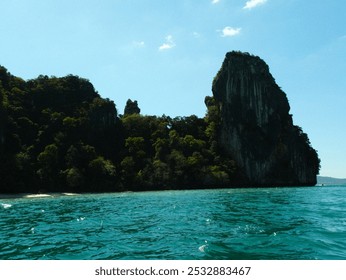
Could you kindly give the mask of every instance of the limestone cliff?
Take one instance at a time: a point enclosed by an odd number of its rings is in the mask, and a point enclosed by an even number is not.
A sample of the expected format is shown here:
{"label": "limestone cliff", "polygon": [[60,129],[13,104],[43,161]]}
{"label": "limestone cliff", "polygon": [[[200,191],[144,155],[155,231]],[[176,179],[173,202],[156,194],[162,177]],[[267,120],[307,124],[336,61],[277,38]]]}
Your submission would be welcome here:
{"label": "limestone cliff", "polygon": [[226,53],[226,57],[220,70],[214,80],[212,90],[220,112],[220,124],[218,134],[220,146],[230,156],[235,159],[242,174],[245,179],[240,183],[244,184],[268,186],[285,185],[289,186],[296,185],[315,185],[320,163],[317,153],[311,146],[307,136],[298,126],[293,125],[292,117],[289,113],[290,108],[286,95],[276,83],[269,71],[268,65],[258,57],[238,52]]}

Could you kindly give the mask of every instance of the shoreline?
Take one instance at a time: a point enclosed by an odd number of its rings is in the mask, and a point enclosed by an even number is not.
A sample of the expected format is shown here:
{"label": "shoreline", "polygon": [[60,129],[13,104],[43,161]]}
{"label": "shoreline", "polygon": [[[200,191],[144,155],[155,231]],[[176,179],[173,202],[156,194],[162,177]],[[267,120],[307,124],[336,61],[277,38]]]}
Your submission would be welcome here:
{"label": "shoreline", "polygon": [[[132,191],[110,192],[95,192],[75,193],[63,192],[43,193],[39,194],[25,193],[12,194],[0,193],[0,200],[7,199],[30,198],[52,198],[64,196],[79,196],[87,194],[110,194],[115,193],[119,194],[126,193],[131,193],[154,192],[177,191],[184,191],[203,190],[226,189],[230,190],[233,189],[250,189],[265,188],[263,187],[252,186],[254,187],[232,187],[234,188],[226,187],[204,188],[184,189],[186,188],[178,189],[169,189],[151,190],[151,189],[139,191]],[[282,188],[303,187],[320,187],[317,185],[312,186],[310,185],[308,186],[279,186],[265,187],[268,188]]]}
{"label": "shoreline", "polygon": [[0,193],[0,199],[8,199],[25,198],[47,198],[51,197],[70,196],[76,196],[80,194],[76,193],[69,193],[65,192],[63,193],[55,193],[37,194],[24,193],[16,194],[4,194]]}
{"label": "shoreline", "polygon": [[108,194],[117,193],[117,194],[128,193],[154,192],[177,191],[183,191],[202,190],[225,189],[231,190],[234,189],[253,189],[276,188],[296,188],[294,187],[303,188],[314,188],[340,186],[346,186],[346,184],[314,184],[316,185],[284,186],[266,186],[268,187],[261,186],[243,187],[245,186],[230,187],[196,188],[191,189],[186,188],[176,189],[158,189],[152,190],[152,189],[137,191],[132,191],[110,192],[83,192],[79,193],[63,192],[41,193],[40,194],[30,193],[0,193],[0,200],[10,199],[29,198],[53,198],[65,196],[79,196],[87,194]]}

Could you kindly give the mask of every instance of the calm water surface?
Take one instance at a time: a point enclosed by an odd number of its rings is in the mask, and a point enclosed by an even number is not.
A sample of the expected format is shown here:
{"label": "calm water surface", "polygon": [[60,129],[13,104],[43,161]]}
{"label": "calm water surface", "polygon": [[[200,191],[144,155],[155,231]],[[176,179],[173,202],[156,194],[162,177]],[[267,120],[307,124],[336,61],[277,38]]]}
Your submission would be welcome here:
{"label": "calm water surface", "polygon": [[328,186],[326,187],[294,188],[234,189],[108,194],[100,194],[38,198],[0,199],[0,259],[232,259],[346,259],[346,186]]}

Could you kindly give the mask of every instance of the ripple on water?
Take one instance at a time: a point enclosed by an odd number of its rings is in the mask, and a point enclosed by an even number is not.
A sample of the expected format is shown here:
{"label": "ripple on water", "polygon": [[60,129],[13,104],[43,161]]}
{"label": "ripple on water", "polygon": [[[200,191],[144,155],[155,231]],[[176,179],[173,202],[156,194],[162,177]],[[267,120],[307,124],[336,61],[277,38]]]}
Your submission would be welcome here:
{"label": "ripple on water", "polygon": [[6,199],[0,203],[0,259],[346,259],[344,231],[346,231],[346,188],[306,188],[182,191],[90,195],[77,196],[16,199]]}

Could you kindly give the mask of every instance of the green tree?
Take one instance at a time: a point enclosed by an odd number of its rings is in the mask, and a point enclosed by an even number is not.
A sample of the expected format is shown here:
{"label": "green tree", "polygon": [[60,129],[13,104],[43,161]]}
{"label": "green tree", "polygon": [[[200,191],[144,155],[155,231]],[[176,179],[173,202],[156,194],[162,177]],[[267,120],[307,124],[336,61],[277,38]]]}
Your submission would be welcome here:
{"label": "green tree", "polygon": [[116,185],[117,181],[116,174],[116,168],[110,160],[107,160],[101,156],[99,156],[95,159],[89,163],[89,167],[90,177],[89,175],[90,183],[90,187],[92,191],[101,191],[105,190],[110,191],[116,191]]}
{"label": "green tree", "polygon": [[169,140],[167,139],[157,138],[154,143],[153,146],[155,150],[155,154],[154,159],[157,160],[164,160],[169,153]]}
{"label": "green tree", "polygon": [[153,163],[153,174],[152,172],[153,179],[153,183],[159,187],[166,187],[172,184],[171,183],[170,169],[167,163],[163,162],[160,160],[155,160]]}
{"label": "green tree", "polygon": [[216,141],[217,139],[218,132],[220,123],[220,111],[219,106],[217,102],[214,98],[214,97],[207,96],[206,98],[205,96],[205,103],[207,107],[207,113],[205,118],[207,125],[205,132],[207,137],[208,137],[209,141]]}
{"label": "green tree", "polygon": [[142,137],[128,137],[125,141],[125,146],[127,149],[129,154],[134,157],[134,158],[139,160],[144,158],[146,154],[144,150],[145,150],[145,139]]}
{"label": "green tree", "polygon": [[187,175],[187,160],[186,158],[181,151],[177,150],[172,150],[172,151],[168,157],[168,164],[170,169],[170,173],[172,181],[173,182],[180,185],[181,184],[186,184],[185,176]]}
{"label": "green tree", "polygon": [[122,183],[126,186],[127,189],[130,189],[133,185],[135,181],[135,177],[137,176],[137,172],[136,163],[132,156],[127,156],[120,162],[121,171],[120,176],[121,174],[121,179]]}
{"label": "green tree", "polygon": [[69,191],[79,191],[83,190],[83,186],[85,190],[85,177],[83,173],[77,168],[76,167],[72,167],[72,168],[65,170],[64,173],[66,177],[66,183],[69,188]]}
{"label": "green tree", "polygon": [[54,144],[50,144],[45,147],[44,151],[39,154],[37,158],[38,168],[37,173],[39,177],[41,184],[42,187],[47,188],[53,188],[57,187],[58,181],[59,168],[58,161],[59,163],[58,152],[58,147]]}
{"label": "green tree", "polygon": [[1,81],[0,84],[0,156],[3,149],[5,138],[5,127],[6,119],[5,104],[4,99],[5,101],[5,92],[2,86]]}

